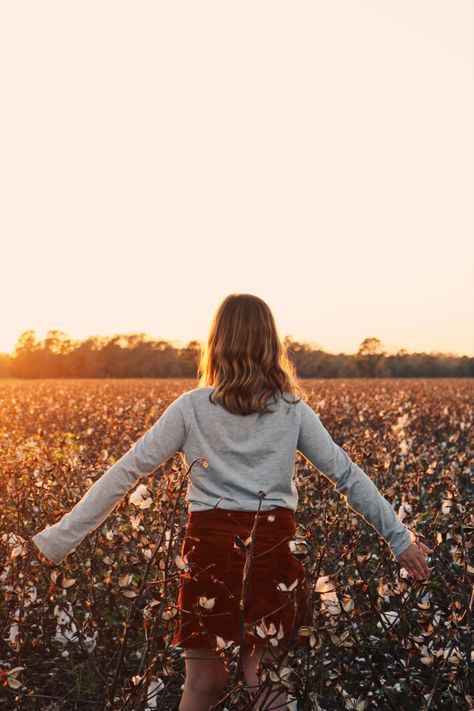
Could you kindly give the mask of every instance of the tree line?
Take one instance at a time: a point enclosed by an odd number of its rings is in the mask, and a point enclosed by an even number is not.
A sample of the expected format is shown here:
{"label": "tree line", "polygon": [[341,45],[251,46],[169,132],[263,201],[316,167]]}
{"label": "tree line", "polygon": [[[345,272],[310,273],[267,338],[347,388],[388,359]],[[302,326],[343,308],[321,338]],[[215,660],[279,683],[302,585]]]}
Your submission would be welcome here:
{"label": "tree line", "polygon": [[[43,340],[37,340],[35,330],[27,330],[19,336],[13,354],[0,353],[0,377],[37,378],[124,378],[137,377],[160,378],[197,378],[201,343],[195,340],[182,347],[178,347],[166,340],[153,340],[145,334],[119,334],[111,337],[101,336],[91,336],[83,340],[73,340],[63,331],[49,330]],[[409,353],[403,349],[394,354],[388,354],[380,340],[374,337],[364,338],[356,354],[329,353],[314,345],[296,342],[289,336],[285,336],[284,344],[300,378],[401,377],[474,377],[474,357],[435,352],[427,353]]]}

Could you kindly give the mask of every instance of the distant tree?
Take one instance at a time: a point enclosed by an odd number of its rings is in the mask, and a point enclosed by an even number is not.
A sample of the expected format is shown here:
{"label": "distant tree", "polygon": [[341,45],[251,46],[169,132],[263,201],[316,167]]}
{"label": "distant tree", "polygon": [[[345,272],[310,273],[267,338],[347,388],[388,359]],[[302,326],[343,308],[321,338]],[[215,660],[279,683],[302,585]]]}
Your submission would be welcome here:
{"label": "distant tree", "polygon": [[48,330],[45,337],[43,344],[44,349],[55,355],[61,355],[69,352],[74,348],[74,344],[66,333],[60,330]]}
{"label": "distant tree", "polygon": [[38,344],[36,337],[36,332],[33,328],[22,333],[18,338],[16,342],[14,351],[16,355],[21,352],[33,352],[37,348]]}
{"label": "distant tree", "polygon": [[200,354],[204,344],[202,344],[196,340],[191,340],[185,348],[181,348],[179,352],[179,371],[181,375],[180,377],[197,377]]}
{"label": "distant tree", "polygon": [[12,356],[7,353],[0,353],[0,377],[8,377],[12,375]]}
{"label": "distant tree", "polygon": [[[10,376],[19,377],[173,377],[197,378],[198,374],[199,355],[205,343],[195,340],[191,341],[184,347],[179,343],[158,339],[154,340],[142,333],[120,334],[109,337],[94,335],[83,341],[73,341],[62,331],[50,330],[43,341],[37,341],[35,331],[29,330],[22,333],[17,341],[14,353],[7,358],[7,354],[0,354],[0,377]],[[295,365],[298,377],[305,378],[372,377],[472,377],[474,373],[474,357],[442,353],[409,353],[402,348],[394,355],[387,355],[380,340],[374,337],[367,338],[362,341],[356,354],[334,354],[325,352],[317,343],[301,343],[286,335],[284,342],[290,359]]]}
{"label": "distant tree", "polygon": [[381,341],[378,338],[370,337],[363,340],[359,347],[357,354],[356,360],[359,373],[362,377],[381,377],[386,374],[385,361],[385,352]]}
{"label": "distant tree", "polygon": [[22,377],[41,377],[41,370],[39,366],[37,355],[39,348],[39,344],[36,338],[36,333],[34,329],[29,329],[20,335],[16,342],[14,350],[14,359],[12,367],[13,376]]}
{"label": "distant tree", "polygon": [[382,343],[378,338],[374,337],[370,337],[364,339],[360,345],[357,355],[362,356],[385,355]]}
{"label": "distant tree", "polygon": [[197,340],[192,340],[187,344],[186,348],[195,350],[200,351],[202,346],[201,347],[201,342]]}

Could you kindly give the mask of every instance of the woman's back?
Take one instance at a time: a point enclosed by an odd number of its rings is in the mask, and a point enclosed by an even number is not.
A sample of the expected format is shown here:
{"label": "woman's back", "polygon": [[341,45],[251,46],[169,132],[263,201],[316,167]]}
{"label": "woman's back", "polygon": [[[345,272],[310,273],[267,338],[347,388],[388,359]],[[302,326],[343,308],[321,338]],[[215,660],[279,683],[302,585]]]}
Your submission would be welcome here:
{"label": "woman's back", "polygon": [[292,481],[300,426],[301,402],[289,404],[294,398],[290,392],[284,392],[284,399],[279,392],[267,401],[272,412],[243,415],[231,413],[218,403],[211,402],[209,397],[213,387],[201,387],[186,392],[180,398],[187,432],[181,448],[187,465],[199,457],[206,457],[208,468],[198,462],[190,471],[187,495],[189,511],[201,510],[216,506],[228,509],[257,510],[259,503],[258,491],[263,490],[266,495],[261,504],[261,510],[268,510],[278,505],[297,510],[298,492]]}

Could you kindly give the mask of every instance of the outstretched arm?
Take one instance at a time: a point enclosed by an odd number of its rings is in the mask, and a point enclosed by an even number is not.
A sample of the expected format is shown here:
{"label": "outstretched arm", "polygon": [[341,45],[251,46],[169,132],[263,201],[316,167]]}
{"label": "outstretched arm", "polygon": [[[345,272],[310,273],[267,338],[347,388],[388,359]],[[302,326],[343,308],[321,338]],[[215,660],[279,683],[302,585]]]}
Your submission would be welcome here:
{"label": "outstretched arm", "polygon": [[55,563],[60,563],[83,539],[106,519],[114,507],[135,484],[139,478],[149,474],[184,446],[186,435],[186,425],[183,408],[183,394],[171,403],[156,422],[142,437],[91,486],[70,512],[66,513],[58,522],[34,535],[31,539],[47,559]]}
{"label": "outstretched arm", "polygon": [[362,516],[387,542],[394,555],[398,556],[411,545],[412,539],[409,529],[401,522],[392,506],[380,493],[373,481],[365,473],[332,438],[321,422],[317,414],[306,402],[301,401],[301,421],[297,449],[328,478],[354,511]]}

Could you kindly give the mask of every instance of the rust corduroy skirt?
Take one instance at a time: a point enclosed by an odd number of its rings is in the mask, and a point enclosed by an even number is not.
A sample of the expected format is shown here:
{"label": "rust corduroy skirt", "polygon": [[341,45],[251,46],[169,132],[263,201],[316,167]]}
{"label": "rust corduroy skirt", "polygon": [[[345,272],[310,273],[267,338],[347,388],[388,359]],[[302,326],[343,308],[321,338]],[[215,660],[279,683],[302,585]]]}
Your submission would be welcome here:
{"label": "rust corduroy skirt", "polygon": [[[266,511],[236,511],[216,508],[204,511],[188,512],[186,528],[180,555],[186,567],[181,568],[178,602],[177,626],[173,638],[173,645],[183,647],[204,647],[212,649],[230,646],[230,642],[240,645],[269,645],[276,648],[307,644],[309,638],[298,634],[299,627],[311,624],[306,573],[302,562],[291,553],[289,542],[295,537],[296,524],[293,510],[277,507]],[[252,551],[244,546],[249,544],[255,520],[256,524]]]}

